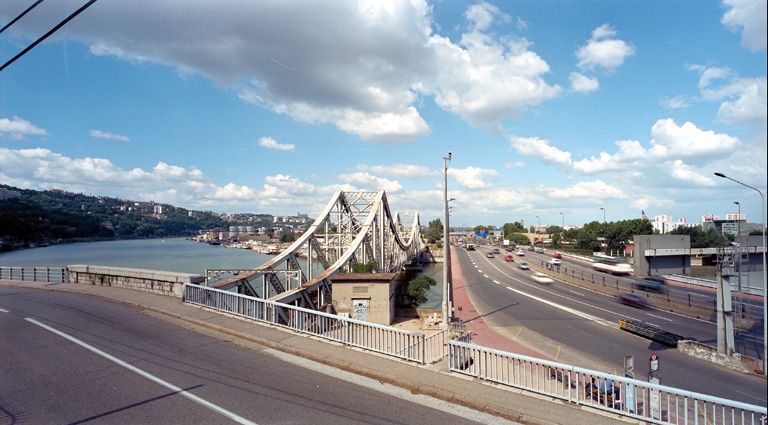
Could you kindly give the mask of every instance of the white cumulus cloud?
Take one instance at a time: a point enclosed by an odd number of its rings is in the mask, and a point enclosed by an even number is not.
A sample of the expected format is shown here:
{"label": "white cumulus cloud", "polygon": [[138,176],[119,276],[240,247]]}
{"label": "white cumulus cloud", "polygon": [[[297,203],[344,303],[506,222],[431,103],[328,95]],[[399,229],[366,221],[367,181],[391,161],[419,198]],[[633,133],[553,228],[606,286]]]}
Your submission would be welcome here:
{"label": "white cumulus cloud", "polygon": [[285,144],[279,143],[271,137],[267,136],[260,138],[258,144],[262,147],[275,150],[292,151],[296,148],[294,144]]}
{"label": "white cumulus cloud", "polygon": [[741,31],[741,42],[742,46],[753,51],[766,50],[766,14],[767,4],[766,0],[723,0],[723,3],[728,9],[721,19],[722,24],[734,31]]}
{"label": "white cumulus cloud", "polygon": [[561,188],[549,188],[545,190],[550,198],[564,199],[576,198],[597,199],[624,199],[628,196],[619,188],[606,183],[601,180],[593,180],[579,182],[569,187]]}
{"label": "white cumulus cloud", "polygon": [[48,134],[45,130],[34,125],[30,122],[21,118],[15,116],[11,118],[0,118],[0,136],[7,136],[13,139],[18,140],[22,139],[28,136],[44,136]]}
{"label": "white cumulus cloud", "polygon": [[521,154],[534,157],[544,161],[560,165],[568,166],[572,163],[571,153],[562,150],[549,144],[548,140],[537,138],[539,137],[525,137],[513,136],[509,138],[511,147]]}
{"label": "white cumulus cloud", "polygon": [[94,129],[89,132],[90,136],[96,138],[125,142],[129,142],[130,140],[129,136],[121,135],[117,134],[106,131],[98,130]]}
{"label": "white cumulus cloud", "polygon": [[398,163],[382,165],[366,165],[362,164],[357,166],[357,169],[362,172],[369,171],[376,174],[400,178],[413,179],[429,177],[433,176],[437,174],[437,170],[427,167],[418,165]]}
{"label": "white cumulus cloud", "polygon": [[579,93],[589,93],[595,91],[599,88],[599,81],[595,78],[591,78],[583,74],[575,72],[572,72],[569,77],[569,82],[570,80],[572,90]]}
{"label": "white cumulus cloud", "polygon": [[585,46],[580,47],[575,54],[579,60],[578,65],[580,68],[590,70],[599,67],[611,72],[622,65],[625,59],[635,53],[635,49],[630,44],[623,40],[615,38],[617,31],[606,23],[592,31],[592,36]]}
{"label": "white cumulus cloud", "polygon": [[470,166],[463,168],[448,168],[448,176],[454,178],[459,185],[469,189],[479,189],[489,187],[491,184],[484,180],[490,177],[495,177],[499,174],[496,170]]}
{"label": "white cumulus cloud", "polygon": [[356,172],[354,173],[347,173],[339,175],[338,179],[347,184],[359,186],[367,190],[384,190],[388,193],[401,191],[402,187],[400,183],[396,181],[372,175],[366,172]]}

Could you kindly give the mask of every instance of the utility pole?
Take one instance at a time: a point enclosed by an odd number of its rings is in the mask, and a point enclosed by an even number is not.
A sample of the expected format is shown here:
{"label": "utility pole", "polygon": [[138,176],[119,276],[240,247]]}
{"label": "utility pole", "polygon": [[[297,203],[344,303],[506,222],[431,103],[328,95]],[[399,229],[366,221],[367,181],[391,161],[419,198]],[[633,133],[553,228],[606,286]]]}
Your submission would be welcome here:
{"label": "utility pole", "polygon": [[444,259],[443,274],[443,314],[444,322],[446,329],[451,321],[452,315],[452,307],[450,297],[450,276],[451,272],[450,267],[449,221],[449,210],[447,188],[447,178],[448,162],[451,160],[452,154],[449,150],[447,157],[443,157],[444,161],[444,242],[443,255]]}

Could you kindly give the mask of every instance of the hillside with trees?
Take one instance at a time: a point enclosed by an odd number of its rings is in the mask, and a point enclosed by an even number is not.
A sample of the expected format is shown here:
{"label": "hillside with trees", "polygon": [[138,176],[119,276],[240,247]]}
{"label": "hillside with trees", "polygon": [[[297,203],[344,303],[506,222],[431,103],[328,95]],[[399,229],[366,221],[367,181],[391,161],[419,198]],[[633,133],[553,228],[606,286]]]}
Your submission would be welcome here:
{"label": "hillside with trees", "polygon": [[127,238],[145,238],[195,235],[198,230],[228,225],[229,223],[220,216],[211,212],[194,211],[170,205],[151,202],[140,202],[100,196],[92,196],[56,190],[37,191],[0,185],[3,196],[0,200],[0,239],[5,250],[37,244],[90,240]]}

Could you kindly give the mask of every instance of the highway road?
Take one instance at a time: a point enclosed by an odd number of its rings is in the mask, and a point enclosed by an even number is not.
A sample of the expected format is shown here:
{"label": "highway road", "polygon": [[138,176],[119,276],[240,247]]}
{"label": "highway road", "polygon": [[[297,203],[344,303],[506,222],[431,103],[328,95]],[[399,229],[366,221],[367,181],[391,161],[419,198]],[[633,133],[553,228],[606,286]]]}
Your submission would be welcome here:
{"label": "highway road", "polygon": [[387,393],[359,384],[366,379],[324,366],[330,372],[282,360],[284,354],[250,343],[248,348],[187,330],[142,313],[135,308],[93,297],[62,292],[0,287],[0,424],[84,423],[89,422],[124,424],[128,423],[207,424],[229,423],[258,424],[408,424],[415,423],[434,424],[507,423],[501,419],[434,400],[434,405],[423,405],[404,399],[413,396],[406,391]]}
{"label": "highway road", "polygon": [[[734,295],[736,351],[757,358],[763,358],[763,326],[762,301],[758,300],[753,296],[741,297]],[[708,288],[696,288],[689,285],[682,285],[668,284],[663,294],[658,294],[660,298],[666,298],[685,306],[690,300],[694,306],[703,306],[708,311],[706,316],[700,317],[711,324],[711,333],[695,339],[716,346],[716,320],[714,316],[715,291]],[[598,282],[604,279],[607,285],[607,292],[613,291],[617,284],[622,292],[629,292],[632,287],[632,277],[610,275],[605,273],[595,272],[588,263],[563,255],[561,271],[570,275],[575,273],[576,278],[583,276],[588,280],[593,278]],[[550,253],[536,253],[525,250],[526,260],[530,263],[539,265],[552,258]],[[655,305],[660,309],[664,309],[666,303],[662,302]],[[642,296],[646,293],[635,288],[634,292]],[[553,276],[558,276],[558,273],[552,272]],[[685,336],[692,336],[687,334],[681,334]]]}
{"label": "highway road", "polygon": [[660,356],[662,384],[759,405],[766,404],[765,379],[718,367],[710,363],[693,358],[662,345],[620,330],[616,324],[621,317],[641,320],[668,328],[680,334],[702,340],[715,336],[710,323],[656,310],[642,310],[620,304],[612,297],[556,281],[547,285],[539,284],[530,278],[531,271],[520,270],[515,262],[505,262],[503,256],[485,257],[491,247],[481,247],[476,251],[457,250],[460,268],[467,282],[468,289],[479,315],[488,323],[503,334],[536,349],[545,356],[563,362],[622,374],[624,355],[633,355],[635,359],[635,378],[647,379],[647,360],[654,351]]}

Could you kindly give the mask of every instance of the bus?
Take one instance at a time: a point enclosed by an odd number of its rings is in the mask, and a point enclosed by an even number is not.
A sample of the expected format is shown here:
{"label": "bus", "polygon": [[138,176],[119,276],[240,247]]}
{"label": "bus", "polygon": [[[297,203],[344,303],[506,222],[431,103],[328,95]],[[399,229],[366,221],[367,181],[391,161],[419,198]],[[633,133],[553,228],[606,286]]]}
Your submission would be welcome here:
{"label": "bus", "polygon": [[626,263],[619,262],[613,259],[608,259],[602,258],[593,262],[593,269],[596,271],[603,272],[615,275],[627,275],[632,274],[633,270],[632,266]]}
{"label": "bus", "polygon": [[474,251],[475,249],[475,248],[474,244],[470,243],[469,242],[466,246],[466,250],[469,251]]}

